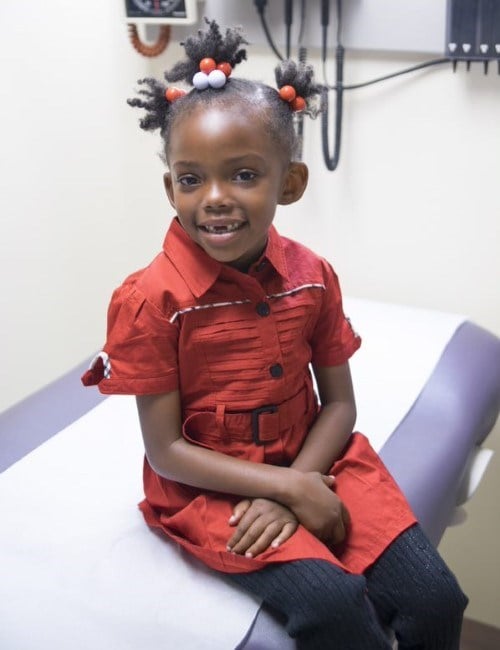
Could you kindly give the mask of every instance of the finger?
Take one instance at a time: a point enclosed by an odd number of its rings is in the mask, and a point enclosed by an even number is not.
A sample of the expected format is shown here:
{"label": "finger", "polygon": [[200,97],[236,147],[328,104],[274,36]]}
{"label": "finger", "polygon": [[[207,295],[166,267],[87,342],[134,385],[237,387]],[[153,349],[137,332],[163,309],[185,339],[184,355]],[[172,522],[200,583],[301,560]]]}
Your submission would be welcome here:
{"label": "finger", "polygon": [[270,544],[271,548],[277,548],[291,537],[296,531],[298,527],[298,522],[289,522],[285,524],[281,532]]}
{"label": "finger", "polygon": [[[243,515],[238,523],[235,531],[229,540],[227,546],[228,550],[232,551],[236,545],[240,543],[240,542],[259,518],[260,514],[255,508],[249,507],[247,511]],[[261,521],[261,526],[264,525]]]}
{"label": "finger", "polygon": [[233,526],[238,524],[243,516],[251,506],[251,499],[244,499],[237,504],[234,508],[231,516],[228,521],[229,525]]}
{"label": "finger", "polygon": [[248,546],[245,552],[245,557],[254,557],[271,547],[272,542],[279,534],[282,529],[282,525],[278,522],[273,522],[266,526],[258,537],[253,540],[252,544]]}
{"label": "finger", "polygon": [[245,554],[248,557],[254,557],[270,548],[274,549],[277,548],[286,541],[294,534],[298,527],[298,522],[290,521],[283,525],[278,535],[273,536],[273,532],[275,528],[280,528],[280,524],[278,523],[268,526],[264,532],[256,542],[249,548]]}
{"label": "finger", "polygon": [[[231,551],[237,554],[246,555],[250,549],[265,532],[267,525],[260,519],[252,524],[240,538],[236,543],[231,546]],[[275,528],[273,536],[278,532]],[[247,556],[252,557],[251,553]],[[273,526],[273,523],[268,525]]]}

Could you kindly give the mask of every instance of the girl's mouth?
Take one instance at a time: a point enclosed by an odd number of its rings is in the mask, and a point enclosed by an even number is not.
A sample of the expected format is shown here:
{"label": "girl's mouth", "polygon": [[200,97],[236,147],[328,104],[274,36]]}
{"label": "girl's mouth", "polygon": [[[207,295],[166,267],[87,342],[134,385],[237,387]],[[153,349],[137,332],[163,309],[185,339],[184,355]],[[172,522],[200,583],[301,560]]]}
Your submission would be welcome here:
{"label": "girl's mouth", "polygon": [[217,224],[206,224],[197,226],[199,229],[210,234],[226,234],[234,232],[242,228],[245,224],[245,222],[233,222],[235,223]]}

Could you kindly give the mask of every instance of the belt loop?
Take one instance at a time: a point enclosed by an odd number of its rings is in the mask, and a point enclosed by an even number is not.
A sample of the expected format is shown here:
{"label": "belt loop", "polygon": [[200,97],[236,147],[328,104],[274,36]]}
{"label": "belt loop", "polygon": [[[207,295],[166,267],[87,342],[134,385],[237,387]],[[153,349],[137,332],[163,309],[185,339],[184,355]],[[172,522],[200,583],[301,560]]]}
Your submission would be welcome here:
{"label": "belt loop", "polygon": [[218,429],[223,436],[227,434],[225,423],[225,404],[218,404],[216,407],[216,423]]}

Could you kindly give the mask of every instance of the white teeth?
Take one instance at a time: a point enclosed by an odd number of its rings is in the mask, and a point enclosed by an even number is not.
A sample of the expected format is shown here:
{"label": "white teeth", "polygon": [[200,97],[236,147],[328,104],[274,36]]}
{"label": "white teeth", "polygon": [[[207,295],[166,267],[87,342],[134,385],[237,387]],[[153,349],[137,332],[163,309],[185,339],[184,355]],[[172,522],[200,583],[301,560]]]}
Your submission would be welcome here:
{"label": "white teeth", "polygon": [[234,224],[218,225],[206,225],[202,226],[204,230],[212,234],[220,234],[232,232],[240,228],[241,224],[239,223],[232,223]]}

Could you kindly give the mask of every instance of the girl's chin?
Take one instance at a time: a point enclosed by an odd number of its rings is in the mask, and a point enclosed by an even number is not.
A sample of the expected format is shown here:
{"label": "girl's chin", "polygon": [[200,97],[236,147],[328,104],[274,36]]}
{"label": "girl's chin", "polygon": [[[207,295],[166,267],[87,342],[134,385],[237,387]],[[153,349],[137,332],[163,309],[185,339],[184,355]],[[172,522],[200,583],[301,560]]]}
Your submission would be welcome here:
{"label": "girl's chin", "polygon": [[231,255],[230,253],[224,254],[220,251],[209,250],[205,249],[205,252],[212,258],[221,263],[241,271],[247,272],[248,268],[260,257],[254,255],[243,253],[237,255],[235,254]]}
{"label": "girl's chin", "polygon": [[246,229],[240,229],[235,231],[219,234],[198,231],[197,242],[209,256],[219,262],[240,270],[247,271],[250,265],[259,259],[265,247],[265,244],[252,245],[248,246],[249,242],[245,238]]}

